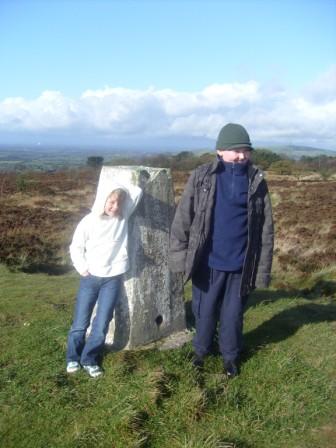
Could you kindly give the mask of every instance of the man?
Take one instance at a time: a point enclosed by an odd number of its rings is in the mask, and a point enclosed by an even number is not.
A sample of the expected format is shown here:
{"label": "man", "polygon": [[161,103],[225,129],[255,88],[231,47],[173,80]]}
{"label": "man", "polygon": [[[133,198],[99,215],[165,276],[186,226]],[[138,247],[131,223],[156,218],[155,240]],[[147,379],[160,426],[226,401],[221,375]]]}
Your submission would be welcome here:
{"label": "man", "polygon": [[242,346],[243,320],[243,311],[250,291],[257,287],[265,287],[269,286],[273,249],[273,223],[270,199],[264,175],[250,160],[252,147],[248,133],[242,125],[230,123],[221,129],[216,142],[217,159],[212,163],[202,165],[193,171],[188,181],[176,211],[171,230],[169,263],[172,272],[184,272],[186,282],[192,278],[192,306],[196,324],[196,332],[193,342],[195,354],[193,362],[198,369],[203,366],[204,358],[211,350],[218,320],[219,322],[219,347],[224,360],[224,370],[229,378],[235,377],[239,370],[239,356]]}

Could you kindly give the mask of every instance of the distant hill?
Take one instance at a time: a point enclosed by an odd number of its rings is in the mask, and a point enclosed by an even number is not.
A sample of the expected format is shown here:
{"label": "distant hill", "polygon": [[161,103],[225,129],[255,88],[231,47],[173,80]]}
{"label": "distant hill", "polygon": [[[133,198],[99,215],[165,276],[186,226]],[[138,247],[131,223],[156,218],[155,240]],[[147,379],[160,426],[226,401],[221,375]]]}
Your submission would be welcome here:
{"label": "distant hill", "polygon": [[299,159],[303,156],[307,156],[314,157],[319,155],[323,155],[327,156],[336,157],[336,151],[319,148],[306,146],[290,145],[265,145],[261,146],[256,146],[257,149],[268,149],[280,155],[284,155],[290,158],[295,159]]}
{"label": "distant hill", "polygon": [[[175,138],[162,139],[158,138],[139,141],[131,144],[124,142],[118,145],[63,145],[39,145],[21,144],[13,145],[0,143],[0,171],[20,171],[32,169],[45,171],[51,169],[59,169],[86,165],[88,156],[103,156],[106,162],[112,159],[120,157],[136,158],[140,156],[150,156],[156,154],[177,154],[181,152],[191,152],[196,155],[201,155],[205,153],[211,153],[215,156],[215,141],[210,139],[202,138]],[[314,157],[320,155],[336,157],[336,151],[306,146],[290,145],[258,144],[254,144],[256,149],[267,149],[280,155],[284,155],[292,159],[298,160],[303,156],[309,156]]]}

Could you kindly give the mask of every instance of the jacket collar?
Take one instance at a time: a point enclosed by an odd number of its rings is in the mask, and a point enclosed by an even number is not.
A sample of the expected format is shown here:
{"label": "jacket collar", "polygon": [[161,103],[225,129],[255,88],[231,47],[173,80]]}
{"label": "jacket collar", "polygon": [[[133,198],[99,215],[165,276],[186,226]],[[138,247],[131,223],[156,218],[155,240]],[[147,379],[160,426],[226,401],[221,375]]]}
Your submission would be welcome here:
{"label": "jacket collar", "polygon": [[[248,170],[248,176],[251,181],[255,176],[258,172],[259,173],[263,174],[261,170],[257,167],[251,163],[249,163]],[[221,163],[221,162],[216,156],[216,158],[212,163],[210,169],[210,174],[213,174],[217,172]]]}
{"label": "jacket collar", "polygon": [[210,174],[214,174],[219,169],[220,161],[216,156],[216,159],[212,162],[210,170]]}
{"label": "jacket collar", "polygon": [[251,163],[250,163],[248,167],[248,176],[251,181],[252,181],[252,180],[259,171],[261,172],[261,170],[257,167]]}

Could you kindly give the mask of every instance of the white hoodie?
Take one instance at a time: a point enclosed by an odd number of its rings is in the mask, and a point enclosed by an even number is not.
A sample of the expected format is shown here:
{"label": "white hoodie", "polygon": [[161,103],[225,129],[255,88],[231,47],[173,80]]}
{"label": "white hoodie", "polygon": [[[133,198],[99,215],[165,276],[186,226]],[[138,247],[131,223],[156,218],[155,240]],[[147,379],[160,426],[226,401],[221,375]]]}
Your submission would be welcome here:
{"label": "white hoodie", "polygon": [[[70,246],[70,253],[73,264],[78,273],[82,274],[87,271],[93,275],[101,277],[108,277],[122,274],[128,270],[129,264],[127,251],[128,229],[128,220],[130,216],[135,209],[142,195],[142,191],[139,187],[132,185],[115,185],[106,190],[98,193],[91,213],[85,216],[79,223],[74,233],[72,242]],[[103,214],[106,200],[109,194],[117,188],[121,188],[127,192],[127,196],[122,206],[122,216],[116,217],[111,217]]]}

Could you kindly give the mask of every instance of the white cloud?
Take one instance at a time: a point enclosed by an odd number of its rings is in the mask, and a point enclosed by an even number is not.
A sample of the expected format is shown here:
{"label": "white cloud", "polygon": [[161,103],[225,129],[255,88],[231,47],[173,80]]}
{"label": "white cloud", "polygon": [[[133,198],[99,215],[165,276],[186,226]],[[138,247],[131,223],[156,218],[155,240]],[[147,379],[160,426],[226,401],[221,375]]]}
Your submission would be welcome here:
{"label": "white cloud", "polygon": [[203,136],[215,138],[221,126],[229,121],[237,122],[246,126],[254,142],[281,142],[301,144],[311,144],[336,148],[336,66],[331,69],[301,91],[294,94],[278,86],[262,85],[255,81],[249,81],[245,83],[215,84],[207,86],[202,91],[188,92],[181,92],[168,89],[159,90],[152,87],[144,90],[135,90],[124,88],[106,87],[100,90],[87,90],[78,98],[69,98],[56,91],[46,91],[33,101],[22,98],[8,98],[0,102],[0,133],[11,132],[17,134],[24,132],[48,133],[52,131],[57,137],[57,132],[84,134],[92,137],[96,135],[116,138],[132,136],[147,137],[156,136]]}
{"label": "white cloud", "polygon": [[26,130],[62,129],[74,125],[79,118],[80,106],[76,101],[65,98],[60,92],[54,91],[45,91],[37,99],[29,101],[21,97],[5,99],[0,105],[0,129],[14,130],[18,132]]}

